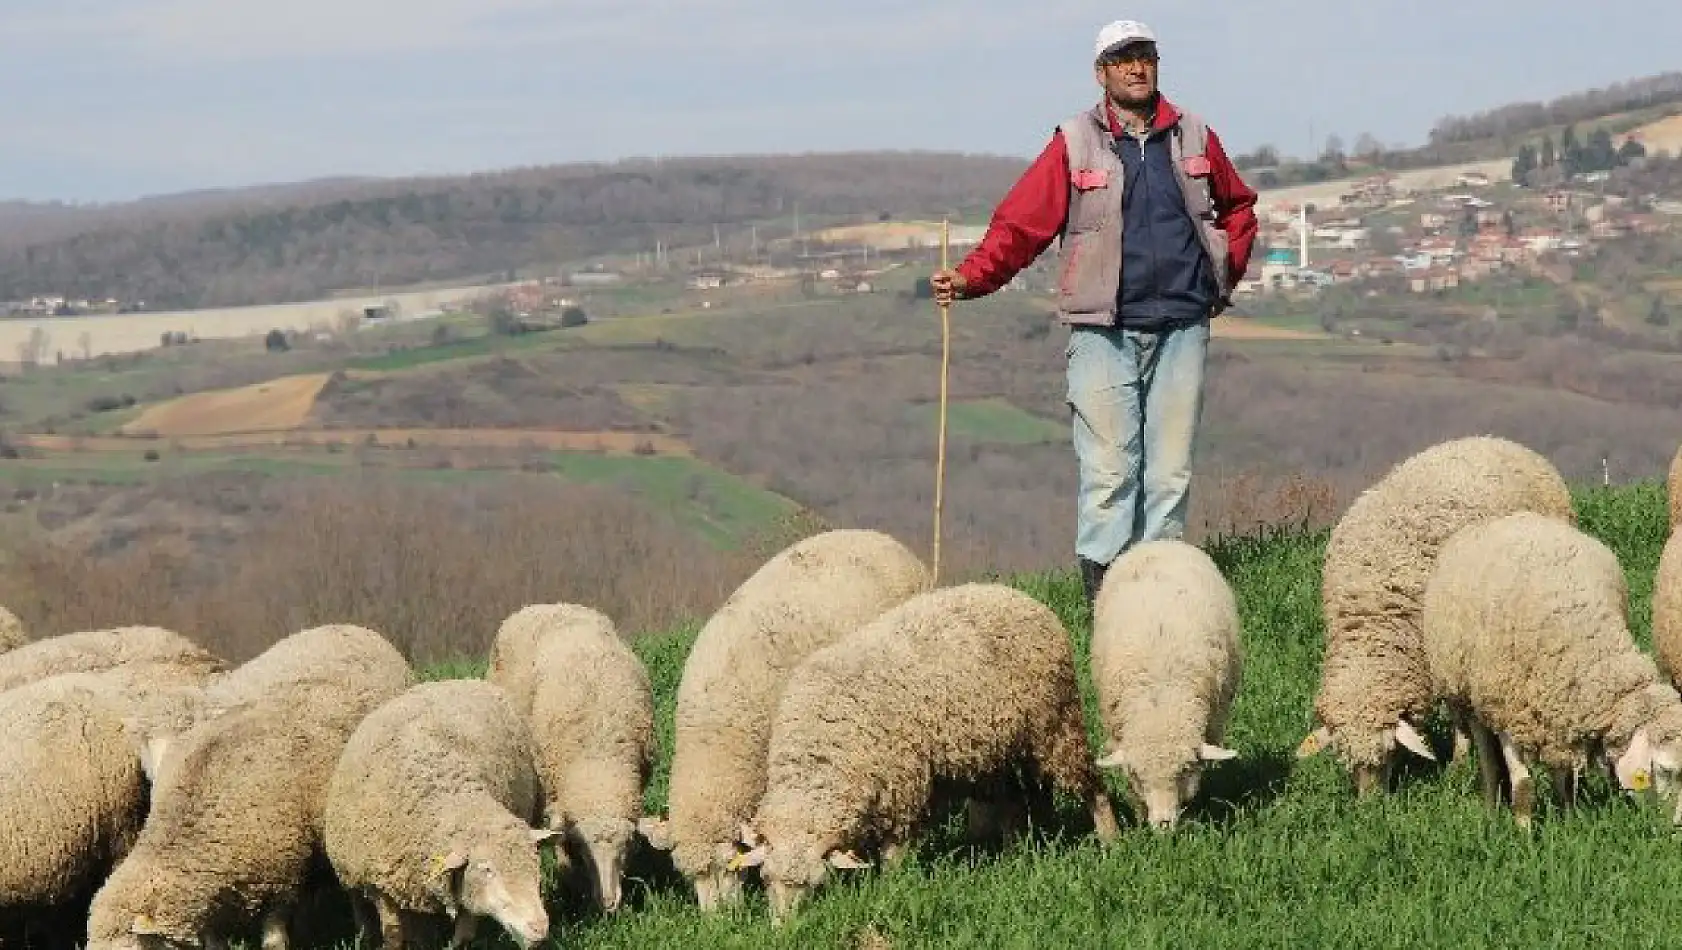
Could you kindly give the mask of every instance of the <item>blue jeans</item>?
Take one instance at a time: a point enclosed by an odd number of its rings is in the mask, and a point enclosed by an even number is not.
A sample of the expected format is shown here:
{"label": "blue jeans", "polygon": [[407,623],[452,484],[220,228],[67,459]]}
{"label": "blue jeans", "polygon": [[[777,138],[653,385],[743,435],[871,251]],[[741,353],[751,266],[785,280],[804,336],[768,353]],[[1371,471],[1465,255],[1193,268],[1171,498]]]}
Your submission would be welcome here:
{"label": "blue jeans", "polygon": [[1079,469],[1076,556],[1105,566],[1139,541],[1183,537],[1189,498],[1193,447],[1203,405],[1205,368],[1210,332],[1208,320],[1156,333],[1087,326],[1072,326],[1067,347],[1067,400],[1072,412],[1073,441]]}

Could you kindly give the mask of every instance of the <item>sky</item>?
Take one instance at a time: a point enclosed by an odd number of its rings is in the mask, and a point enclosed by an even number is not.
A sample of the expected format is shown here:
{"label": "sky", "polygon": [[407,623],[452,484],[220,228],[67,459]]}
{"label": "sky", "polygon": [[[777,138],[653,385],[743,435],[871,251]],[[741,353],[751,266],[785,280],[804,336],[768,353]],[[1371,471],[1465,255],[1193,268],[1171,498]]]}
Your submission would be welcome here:
{"label": "sky", "polygon": [[1091,62],[1097,29],[1114,18],[1143,19],[1160,35],[1163,92],[1205,116],[1234,153],[1271,143],[1290,155],[1317,151],[1334,132],[1349,146],[1365,131],[1388,144],[1421,144],[1436,119],[1682,68],[1682,2],[1672,0],[1410,0],[1134,0],[1130,2],[983,0],[307,0],[0,0],[0,200],[118,201],[159,193],[347,175],[441,174],[633,156],[926,148],[1031,157],[1057,121],[1095,101]]}

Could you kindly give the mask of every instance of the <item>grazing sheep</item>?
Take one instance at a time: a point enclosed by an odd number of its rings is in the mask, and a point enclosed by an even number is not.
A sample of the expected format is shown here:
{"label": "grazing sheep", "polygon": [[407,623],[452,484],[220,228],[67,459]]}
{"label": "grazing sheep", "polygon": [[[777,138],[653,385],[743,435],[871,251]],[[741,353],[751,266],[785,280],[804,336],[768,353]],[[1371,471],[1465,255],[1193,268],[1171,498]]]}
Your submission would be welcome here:
{"label": "grazing sheep", "polygon": [[1682,527],[1673,528],[1664,547],[1655,573],[1651,598],[1651,624],[1653,648],[1657,666],[1673,685],[1682,686]]}
{"label": "grazing sheep", "polygon": [[[101,877],[129,851],[145,817],[148,795],[138,751],[147,728],[178,728],[198,715],[199,695],[209,670],[201,664],[136,663],[112,669],[52,676],[0,693],[0,840],[0,915],[26,924],[80,911]],[[0,927],[0,944],[8,944],[4,927]]]}
{"label": "grazing sheep", "polygon": [[152,626],[128,626],[103,630],[69,633],[37,640],[0,654],[0,692],[55,675],[79,672],[94,672],[141,662],[191,664],[208,670],[219,671],[225,667],[222,661],[178,633]]}
{"label": "grazing sheep", "polygon": [[472,939],[480,917],[496,919],[523,948],[546,937],[549,923],[541,892],[538,845],[557,833],[531,827],[541,805],[529,729],[499,687],[479,680],[447,680],[417,684],[373,711],[354,729],[329,779],[324,820],[325,851],[340,880],[353,897],[365,936],[372,937],[371,904],[387,950],[403,947],[412,925],[441,914],[455,920],[454,942]]}
{"label": "grazing sheep", "polygon": [[1679,448],[1673,459],[1668,473],[1667,490],[1669,506],[1669,524],[1673,530],[1682,525],[1682,448]]}
{"label": "grazing sheep", "polygon": [[88,917],[88,950],[124,950],[128,948],[217,946],[235,937],[254,920],[260,920],[263,950],[285,950],[290,912],[298,901],[310,860],[317,854],[323,791],[346,734],[332,725],[314,721],[284,699],[259,700],[221,714],[180,735],[170,759],[154,781],[151,808],[134,847],[95,895]]}
{"label": "grazing sheep", "polygon": [[814,535],[785,548],[744,581],[704,626],[686,660],[677,698],[667,821],[647,819],[639,826],[651,846],[671,851],[674,865],[693,885],[700,908],[708,910],[740,902],[740,879],[728,870],[741,823],[751,817],[765,788],[765,763],[773,713],[788,672],[806,656],[928,587],[928,570],[913,552],[892,536],[875,530],[839,529]]}
{"label": "grazing sheep", "polygon": [[21,620],[4,607],[0,605],[0,655],[30,642]]}
{"label": "grazing sheep", "polygon": [[1179,540],[1157,540],[1134,547],[1110,568],[1096,597],[1092,644],[1092,673],[1107,742],[1099,767],[1123,769],[1136,810],[1155,827],[1175,826],[1181,809],[1197,795],[1203,763],[1231,759],[1236,753],[1220,745],[1242,673],[1240,622],[1235,594],[1215,563],[1201,549]]}
{"label": "grazing sheep", "polygon": [[642,811],[644,787],[655,755],[653,698],[650,680],[641,662],[620,637],[610,617],[590,608],[571,604],[548,604],[523,607],[504,622],[493,645],[487,680],[502,687],[532,729],[535,766],[543,799],[544,824],[559,831],[588,869],[592,897],[603,910],[618,910],[626,855]]}
{"label": "grazing sheep", "polygon": [[1654,784],[1664,796],[1675,796],[1682,759],[1682,696],[1662,679],[1654,662],[1638,648],[1627,626],[1628,593],[1623,568],[1607,545],[1559,519],[1531,512],[1519,512],[1462,529],[1445,542],[1423,597],[1423,640],[1438,693],[1470,730],[1476,745],[1486,801],[1498,801],[1502,763],[1510,775],[1512,811],[1520,824],[1528,826],[1534,805],[1531,765],[1570,776],[1563,798],[1569,804],[1582,769],[1609,763],[1622,788],[1640,790]]}
{"label": "grazing sheep", "polygon": [[207,686],[207,718],[179,734],[153,733],[145,762],[153,780],[151,810],[134,848],[95,896],[88,921],[89,950],[116,950],[159,943],[190,947],[220,944],[253,921],[260,921],[264,950],[285,950],[290,913],[300,900],[311,863],[323,861],[320,830],[328,778],[353,728],[375,707],[412,685],[412,672],[397,650],[375,632],[351,625],[330,625],[294,633]]}
{"label": "grazing sheep", "polygon": [[[1359,496],[1334,528],[1326,548],[1322,590],[1326,643],[1319,688],[1313,707],[1316,727],[1297,749],[1299,759],[1330,747],[1353,776],[1359,794],[1386,787],[1400,746],[1434,762],[1435,756],[1416,724],[1434,705],[1430,676],[1419,635],[1419,601],[1440,545],[1455,529],[1524,509],[1576,522],[1569,491],[1558,471],[1541,455],[1510,440],[1470,436],[1432,446],[1394,466],[1384,478]],[[1456,756],[1464,738],[1456,731]]]}
{"label": "grazing sheep", "polygon": [[742,829],[742,842],[751,848],[734,862],[737,867],[758,866],[769,891],[774,921],[783,919],[825,879],[829,867],[862,867],[853,849],[876,845],[887,861],[896,860],[937,795],[958,794],[1012,774],[1018,766],[1089,804],[1098,837],[1108,842],[1118,833],[1112,807],[1090,755],[1070,638],[1050,608],[1023,592],[1001,584],[969,583],[922,593],[812,654],[790,674],[772,726],[766,791],[753,821]]}

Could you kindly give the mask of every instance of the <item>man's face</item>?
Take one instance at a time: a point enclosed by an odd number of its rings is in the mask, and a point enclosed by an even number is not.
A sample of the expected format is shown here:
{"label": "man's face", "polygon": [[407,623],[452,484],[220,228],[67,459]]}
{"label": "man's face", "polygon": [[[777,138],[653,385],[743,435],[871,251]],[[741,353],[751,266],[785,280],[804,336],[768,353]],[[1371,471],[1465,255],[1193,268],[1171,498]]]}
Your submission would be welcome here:
{"label": "man's face", "polygon": [[1106,52],[1096,64],[1096,78],[1110,98],[1121,104],[1143,104],[1157,92],[1158,68],[1158,56],[1154,43],[1135,42]]}

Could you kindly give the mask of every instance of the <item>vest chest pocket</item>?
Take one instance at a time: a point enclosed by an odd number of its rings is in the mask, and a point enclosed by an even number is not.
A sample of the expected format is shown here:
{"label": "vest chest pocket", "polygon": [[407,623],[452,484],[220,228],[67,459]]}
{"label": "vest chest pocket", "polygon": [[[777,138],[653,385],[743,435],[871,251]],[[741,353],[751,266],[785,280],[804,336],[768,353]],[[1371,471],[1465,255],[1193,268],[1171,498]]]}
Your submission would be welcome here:
{"label": "vest chest pocket", "polygon": [[1070,233],[1083,233],[1099,230],[1111,223],[1120,201],[1121,178],[1119,170],[1103,165],[1092,167],[1075,167],[1071,169],[1067,229]]}

